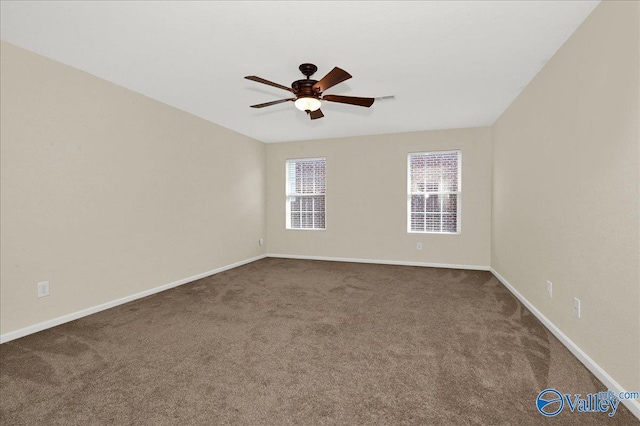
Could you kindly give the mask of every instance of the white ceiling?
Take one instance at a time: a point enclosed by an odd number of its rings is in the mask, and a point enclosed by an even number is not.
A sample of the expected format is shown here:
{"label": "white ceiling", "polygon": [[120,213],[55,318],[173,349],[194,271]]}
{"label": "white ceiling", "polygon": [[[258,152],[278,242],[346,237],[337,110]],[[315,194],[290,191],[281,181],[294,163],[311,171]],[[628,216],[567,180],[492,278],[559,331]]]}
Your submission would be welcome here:
{"label": "white ceiling", "polygon": [[[265,142],[272,142],[491,125],[599,2],[595,1],[551,1],[309,2],[170,2],[166,1],[62,2],[1,2],[0,38]],[[323,103],[324,118],[312,121],[290,102],[263,109],[250,109],[250,105],[288,97],[289,92],[243,79],[247,75],[256,75],[287,86],[303,77],[297,66],[305,61],[318,65],[317,80],[337,65],[352,74],[353,78],[330,89],[326,93],[371,97],[395,95],[395,100],[378,100],[370,109],[327,102]]]}

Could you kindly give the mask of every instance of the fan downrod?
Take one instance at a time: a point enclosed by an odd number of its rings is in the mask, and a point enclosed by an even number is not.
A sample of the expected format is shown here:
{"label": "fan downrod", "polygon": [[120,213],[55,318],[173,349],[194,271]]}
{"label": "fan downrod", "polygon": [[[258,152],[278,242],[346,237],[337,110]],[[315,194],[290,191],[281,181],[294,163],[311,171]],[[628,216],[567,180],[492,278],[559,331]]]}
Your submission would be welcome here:
{"label": "fan downrod", "polygon": [[299,70],[309,79],[311,75],[313,75],[317,70],[317,66],[313,64],[309,63],[304,63],[299,66]]}

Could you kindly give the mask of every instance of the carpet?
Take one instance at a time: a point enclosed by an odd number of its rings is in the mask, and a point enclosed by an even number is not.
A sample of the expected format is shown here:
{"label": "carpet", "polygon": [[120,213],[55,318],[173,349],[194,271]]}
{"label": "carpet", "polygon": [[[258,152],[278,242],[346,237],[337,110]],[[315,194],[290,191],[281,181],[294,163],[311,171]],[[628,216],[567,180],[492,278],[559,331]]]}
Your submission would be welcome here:
{"label": "carpet", "polygon": [[536,425],[540,424],[621,425],[640,424],[621,403],[613,418],[603,413],[573,413],[567,408],[550,420],[538,413],[535,403],[539,392],[547,388],[582,395],[607,390],[490,272],[268,258],[0,345],[0,423],[4,425],[305,425]]}

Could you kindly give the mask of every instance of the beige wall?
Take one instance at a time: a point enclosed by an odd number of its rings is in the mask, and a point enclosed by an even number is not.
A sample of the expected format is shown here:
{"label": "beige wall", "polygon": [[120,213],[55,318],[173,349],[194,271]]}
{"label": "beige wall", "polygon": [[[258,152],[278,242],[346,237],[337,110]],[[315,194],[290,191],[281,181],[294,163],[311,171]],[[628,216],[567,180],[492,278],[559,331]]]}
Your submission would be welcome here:
{"label": "beige wall", "polygon": [[[271,144],[267,145],[267,251],[271,254],[279,254],[463,265],[488,267],[490,259],[491,155],[491,128],[472,128],[453,130],[431,131]],[[462,149],[462,230],[461,235],[407,234],[407,154],[413,152]],[[287,158],[327,157],[326,231],[285,230],[285,162]],[[423,243],[423,251],[416,250],[416,242]]]}
{"label": "beige wall", "polygon": [[[640,312],[639,107],[639,2],[606,2],[601,3],[505,112],[494,126],[493,216],[492,223],[492,267],[508,281],[596,362],[627,390],[640,390]],[[572,317],[572,303],[575,296],[582,302],[582,319]],[[553,281],[553,298],[545,296],[545,280]]]}
{"label": "beige wall", "polygon": [[[0,323],[3,334],[265,253],[256,241],[264,235],[264,144],[82,72],[3,42],[1,46],[1,216]],[[35,283],[46,280],[51,282],[51,296],[37,299]]]}

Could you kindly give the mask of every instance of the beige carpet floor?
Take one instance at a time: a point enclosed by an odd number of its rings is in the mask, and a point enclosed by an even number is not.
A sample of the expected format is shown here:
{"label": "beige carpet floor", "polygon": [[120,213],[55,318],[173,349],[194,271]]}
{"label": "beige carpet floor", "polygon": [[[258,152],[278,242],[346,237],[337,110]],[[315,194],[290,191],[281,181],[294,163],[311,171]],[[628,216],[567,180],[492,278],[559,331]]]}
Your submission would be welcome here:
{"label": "beige carpet floor", "polygon": [[628,425],[640,423],[621,405],[612,419],[601,413],[571,413],[567,408],[551,420],[538,413],[534,404],[539,391],[551,387],[567,393],[587,394],[607,389],[488,272],[279,259],[265,259],[63,325],[0,345],[0,424],[5,425],[219,425],[223,424],[256,425],[484,425],[595,424]]}

